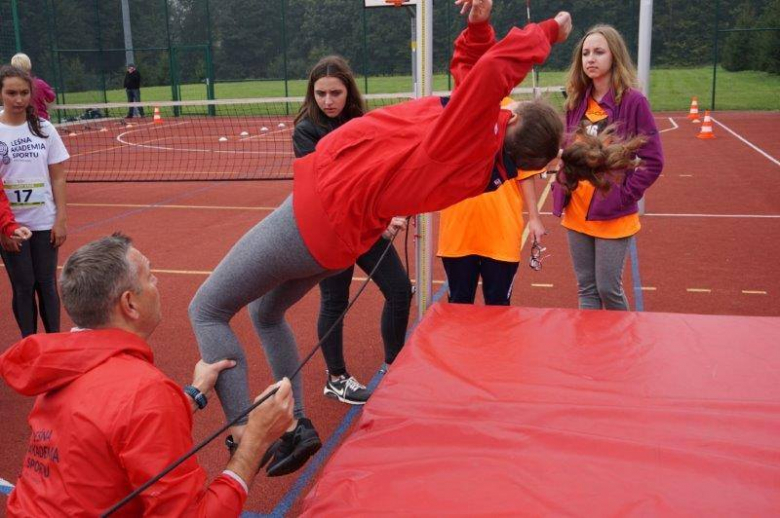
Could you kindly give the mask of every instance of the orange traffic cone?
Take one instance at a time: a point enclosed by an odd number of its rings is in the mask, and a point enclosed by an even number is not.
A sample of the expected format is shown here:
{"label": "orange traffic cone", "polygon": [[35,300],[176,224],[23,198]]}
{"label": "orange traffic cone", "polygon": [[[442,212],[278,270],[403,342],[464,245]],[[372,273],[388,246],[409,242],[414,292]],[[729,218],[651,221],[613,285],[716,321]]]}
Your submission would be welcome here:
{"label": "orange traffic cone", "polygon": [[160,114],[160,110],[159,107],[155,107],[154,110],[153,123],[156,124],[162,124],[163,120]]}
{"label": "orange traffic cone", "polygon": [[697,136],[697,138],[702,139],[714,139],[715,137],[713,130],[712,122],[709,110],[706,110],[700,132]]}
{"label": "orange traffic cone", "polygon": [[686,118],[690,119],[694,123],[698,123],[702,122],[699,119],[698,101],[696,96],[693,96],[692,99],[688,117]]}

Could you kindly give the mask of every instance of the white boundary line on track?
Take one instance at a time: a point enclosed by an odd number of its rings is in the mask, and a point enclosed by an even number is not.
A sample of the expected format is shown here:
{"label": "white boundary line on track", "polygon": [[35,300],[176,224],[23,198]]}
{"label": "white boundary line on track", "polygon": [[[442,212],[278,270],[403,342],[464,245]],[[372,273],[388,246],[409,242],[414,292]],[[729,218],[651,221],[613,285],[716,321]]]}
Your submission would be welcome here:
{"label": "white boundary line on track", "polygon": [[722,127],[727,131],[740,140],[768,159],[776,165],[780,167],[780,160],[773,157],[734,131],[718,120],[713,117],[712,121],[716,123]]}

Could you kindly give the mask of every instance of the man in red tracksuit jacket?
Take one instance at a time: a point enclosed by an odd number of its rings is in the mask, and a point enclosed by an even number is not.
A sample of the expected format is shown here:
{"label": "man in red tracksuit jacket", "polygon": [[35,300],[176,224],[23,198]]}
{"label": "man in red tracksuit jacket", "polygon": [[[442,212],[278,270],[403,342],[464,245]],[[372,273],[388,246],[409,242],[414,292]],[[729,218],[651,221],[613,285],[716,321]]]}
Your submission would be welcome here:
{"label": "man in red tracksuit jacket", "polygon": [[[120,234],[87,244],[75,252],[65,264],[61,280],[63,304],[78,327],[73,332],[31,335],[0,355],[0,377],[20,394],[38,397],[28,419],[32,432],[16,487],[8,498],[6,514],[10,517],[49,516],[98,516],[192,448],[192,413],[207,404],[205,394],[211,390],[219,371],[235,364],[227,360],[208,365],[199,361],[192,385],[184,390],[154,366],[152,351],[146,341],[160,321],[160,303],[154,275],[150,272],[149,261]],[[250,413],[247,435],[224,471],[208,484],[206,473],[193,455],[114,514],[114,516],[205,517],[239,517],[264,452],[292,421],[292,401],[289,380],[282,381],[276,394]]]}

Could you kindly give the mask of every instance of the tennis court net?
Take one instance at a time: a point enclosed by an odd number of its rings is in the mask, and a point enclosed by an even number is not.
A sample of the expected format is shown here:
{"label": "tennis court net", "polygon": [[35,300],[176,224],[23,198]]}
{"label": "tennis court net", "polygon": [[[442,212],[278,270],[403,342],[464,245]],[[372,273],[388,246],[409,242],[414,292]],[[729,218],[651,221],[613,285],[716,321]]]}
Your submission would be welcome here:
{"label": "tennis court net", "polygon": [[[79,182],[246,180],[272,180],[292,178],[292,162],[294,158],[292,143],[293,122],[303,100],[299,97],[195,101],[58,105],[51,108],[52,120],[71,155],[66,167],[68,181]],[[413,96],[408,93],[374,94],[365,96],[369,110],[406,101]],[[531,96],[518,89],[515,97]],[[449,92],[436,92],[445,96]]]}

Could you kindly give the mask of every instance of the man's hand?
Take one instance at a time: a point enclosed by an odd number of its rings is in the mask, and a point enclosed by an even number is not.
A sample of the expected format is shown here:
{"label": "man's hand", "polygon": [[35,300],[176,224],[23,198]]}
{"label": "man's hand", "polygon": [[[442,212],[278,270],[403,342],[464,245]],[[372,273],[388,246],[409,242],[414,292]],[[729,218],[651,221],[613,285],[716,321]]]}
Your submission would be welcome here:
{"label": "man's hand", "polygon": [[208,395],[212,391],[220,372],[223,370],[234,367],[237,363],[233,360],[226,359],[210,364],[202,360],[197,363],[194,370],[192,386],[196,387],[201,393]]}
{"label": "man's hand", "polygon": [[556,15],[554,19],[558,23],[559,27],[558,38],[556,43],[560,43],[565,42],[572,30],[572,21],[571,16],[568,12],[562,11]]}
{"label": "man's hand", "polygon": [[259,436],[272,441],[281,436],[291,426],[293,419],[293,400],[291,384],[289,379],[285,377],[276,384],[269,387],[259,396],[255,399],[255,403],[276,387],[278,387],[278,391],[271,397],[250,413],[244,440],[248,439],[248,434],[259,434]]}
{"label": "man's hand", "polygon": [[13,253],[17,253],[21,251],[21,242],[9,237],[2,233],[0,233],[0,245],[5,251]]}
{"label": "man's hand", "polygon": [[267,388],[255,401],[259,400],[278,386],[277,392],[266,400],[249,414],[248,422],[244,429],[238,448],[226,468],[236,473],[250,487],[260,466],[261,459],[271,444],[281,436],[291,425],[293,421],[293,401],[291,385],[288,378],[284,378],[279,382]]}
{"label": "man's hand", "polygon": [[489,20],[492,8],[492,0],[456,0],[454,4],[461,7],[460,15],[464,15],[468,10],[469,14],[468,23],[480,23]]}
{"label": "man's hand", "polygon": [[398,232],[407,229],[407,218],[397,216],[392,218],[391,222],[387,229],[383,232],[382,237],[389,240],[393,238]]}

